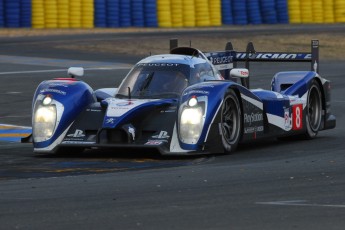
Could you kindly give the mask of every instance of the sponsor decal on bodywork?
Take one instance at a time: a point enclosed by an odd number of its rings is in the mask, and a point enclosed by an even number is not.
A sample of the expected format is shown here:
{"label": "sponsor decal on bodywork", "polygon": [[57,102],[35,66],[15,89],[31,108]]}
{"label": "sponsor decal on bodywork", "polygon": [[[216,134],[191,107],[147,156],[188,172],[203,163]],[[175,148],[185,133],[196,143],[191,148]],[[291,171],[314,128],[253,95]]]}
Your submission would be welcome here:
{"label": "sponsor decal on bodywork", "polygon": [[[311,54],[309,53],[273,53],[257,52],[257,53],[249,55],[249,59],[272,59],[291,60],[296,60],[294,59],[301,60],[310,60],[311,58]],[[243,59],[247,58],[247,53],[242,52],[238,52],[236,55],[236,59]]]}
{"label": "sponsor decal on bodywork", "polygon": [[247,114],[245,112],[244,117],[244,122],[250,124],[248,125],[253,125],[251,124],[255,122],[259,122],[263,121],[263,115],[261,111],[261,113],[259,112],[255,113]]}
{"label": "sponsor decal on bodywork", "polygon": [[159,139],[167,139],[171,136],[168,135],[168,132],[164,131],[159,131],[161,132],[157,135],[152,136],[152,138]]}
{"label": "sponsor decal on bodywork", "polygon": [[191,90],[186,92],[182,95],[185,96],[191,94],[200,94],[209,95],[209,92],[208,91],[200,90]]}
{"label": "sponsor decal on bodywork", "polygon": [[82,130],[76,129],[74,133],[73,134],[69,134],[66,136],[76,138],[85,137],[85,135]]}
{"label": "sponsor decal on bodywork", "polygon": [[91,142],[77,141],[63,141],[62,144],[82,144],[80,145],[85,144],[83,145],[92,144],[96,144],[96,142]]}
{"label": "sponsor decal on bodywork", "polygon": [[158,135],[153,135],[151,138],[153,139],[149,139],[145,144],[146,145],[160,145],[164,143],[167,143],[169,138],[170,138],[170,136],[167,131],[160,131]]}
{"label": "sponsor decal on bodywork", "polygon": [[209,60],[215,67],[215,68],[219,70],[232,69],[233,67],[233,60],[235,56],[235,52],[233,51],[220,51],[222,52],[206,53],[205,54],[206,56]]}
{"label": "sponsor decal on bodywork", "polygon": [[160,66],[169,67],[175,67],[181,65],[178,63],[140,63],[136,65],[139,66],[153,66],[162,67]]}
{"label": "sponsor decal on bodywork", "polygon": [[257,127],[247,127],[244,129],[244,133],[248,134],[249,133],[253,133],[260,132],[264,131],[264,127],[263,126],[259,126]]}
{"label": "sponsor decal on bodywork", "polygon": [[68,88],[69,86],[69,85],[63,82],[64,83],[60,82],[61,83],[57,82],[53,82],[48,84],[50,85],[48,86],[53,87],[63,87]]}
{"label": "sponsor decal on bodywork", "polygon": [[295,130],[299,130],[303,128],[303,105],[301,104],[296,104],[298,105],[293,105],[292,108],[285,108],[284,111],[284,117],[282,117],[275,115],[271,114],[267,114],[269,123],[270,123],[286,131]]}
{"label": "sponsor decal on bodywork", "polygon": [[295,104],[288,108],[284,108],[284,115],[283,117],[272,114],[267,113],[268,122],[286,131],[295,130],[299,130],[303,128],[303,104]]}
{"label": "sponsor decal on bodywork", "polygon": [[107,118],[105,121],[106,124],[114,124],[115,120],[115,118]]}
{"label": "sponsor decal on bodywork", "polygon": [[169,113],[176,112],[177,108],[177,106],[170,106],[170,107],[163,109],[159,112],[163,113]]}
{"label": "sponsor decal on bodywork", "polygon": [[61,142],[64,144],[93,144],[97,143],[95,141],[96,135],[90,135],[86,136],[83,130],[77,129],[74,132],[74,133],[67,134],[63,141]]}
{"label": "sponsor decal on bodywork", "polygon": [[291,113],[289,108],[284,108],[284,126],[285,130],[291,130],[292,124]]}
{"label": "sponsor decal on bodywork", "polygon": [[299,130],[303,128],[303,105],[301,104],[297,105],[293,105],[292,109],[293,111],[293,127],[292,125],[293,130]]}
{"label": "sponsor decal on bodywork", "polygon": [[119,117],[121,116],[132,109],[138,106],[151,101],[155,101],[153,100],[139,100],[131,99],[133,100],[127,99],[122,99],[111,98],[107,99],[107,101],[109,104],[106,114],[107,117]]}
{"label": "sponsor decal on bodywork", "polygon": [[68,94],[64,91],[56,89],[44,89],[40,90],[40,93],[48,93],[46,92],[51,93],[55,93],[63,95],[64,95]]}
{"label": "sponsor decal on bodywork", "polygon": [[263,110],[263,104],[262,102],[242,94],[241,94],[243,105],[244,114],[243,112],[244,132],[244,134],[253,134],[253,135],[249,137],[255,139],[257,138],[257,133],[263,133],[264,129],[263,124],[264,119]]}
{"label": "sponsor decal on bodywork", "polygon": [[145,145],[156,145],[154,146],[161,145],[163,142],[164,144],[164,141],[150,140],[146,142]]}
{"label": "sponsor decal on bodywork", "polygon": [[92,109],[88,108],[87,107],[86,112],[102,112],[102,110],[100,109]]}
{"label": "sponsor decal on bodywork", "polygon": [[86,135],[84,134],[83,130],[76,129],[74,132],[75,133],[71,133],[67,134],[65,138],[64,137],[64,142],[69,141],[74,141],[72,142],[80,141],[84,141]]}

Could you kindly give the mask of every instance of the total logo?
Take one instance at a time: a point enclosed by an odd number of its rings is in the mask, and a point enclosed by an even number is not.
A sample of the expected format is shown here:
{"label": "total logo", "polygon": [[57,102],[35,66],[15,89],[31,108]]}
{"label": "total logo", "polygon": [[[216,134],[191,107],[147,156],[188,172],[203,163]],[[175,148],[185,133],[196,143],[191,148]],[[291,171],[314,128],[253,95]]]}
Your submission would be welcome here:
{"label": "total logo", "polygon": [[81,137],[85,137],[85,135],[82,130],[76,129],[74,133],[73,134],[69,134],[66,136],[71,137],[77,138]]}
{"label": "total logo", "polygon": [[292,126],[292,120],[290,115],[290,111],[289,108],[285,108],[287,109],[284,109],[284,122],[285,130],[287,131],[291,130]]}
{"label": "total logo", "polygon": [[164,131],[160,131],[159,135],[152,136],[152,138],[161,139],[168,139],[170,136],[169,137],[168,132]]}

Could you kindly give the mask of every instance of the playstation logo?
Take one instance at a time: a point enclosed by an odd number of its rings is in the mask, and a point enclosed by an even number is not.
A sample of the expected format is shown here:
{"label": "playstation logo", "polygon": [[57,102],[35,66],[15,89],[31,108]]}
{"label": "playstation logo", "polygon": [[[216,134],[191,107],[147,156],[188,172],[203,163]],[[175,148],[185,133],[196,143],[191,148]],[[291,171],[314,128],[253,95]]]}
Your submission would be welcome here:
{"label": "playstation logo", "polygon": [[73,134],[69,134],[66,136],[71,137],[77,138],[80,137],[85,137],[85,135],[82,130],[76,129],[74,133]]}

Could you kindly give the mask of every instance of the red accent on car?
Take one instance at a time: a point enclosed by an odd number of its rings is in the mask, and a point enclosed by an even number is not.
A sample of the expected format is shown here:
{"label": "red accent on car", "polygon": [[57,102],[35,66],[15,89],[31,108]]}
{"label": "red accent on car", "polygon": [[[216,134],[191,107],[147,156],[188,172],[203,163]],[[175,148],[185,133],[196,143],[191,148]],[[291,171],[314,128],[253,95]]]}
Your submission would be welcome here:
{"label": "red accent on car", "polygon": [[296,104],[298,105],[293,105],[292,109],[293,114],[292,119],[293,125],[292,129],[294,130],[298,130],[303,128],[303,105],[301,104]]}
{"label": "red accent on car", "polygon": [[78,81],[78,79],[72,78],[54,78],[54,80],[59,80],[72,81]]}

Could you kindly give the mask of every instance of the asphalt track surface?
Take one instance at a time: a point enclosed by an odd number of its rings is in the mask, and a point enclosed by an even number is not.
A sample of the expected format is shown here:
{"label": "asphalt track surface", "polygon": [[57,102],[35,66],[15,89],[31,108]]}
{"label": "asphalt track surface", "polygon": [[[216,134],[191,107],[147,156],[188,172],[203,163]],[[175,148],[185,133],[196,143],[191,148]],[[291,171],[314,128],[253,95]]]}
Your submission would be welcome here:
{"label": "asphalt track surface", "polygon": [[[337,128],[321,132],[316,139],[309,141],[299,141],[295,140],[281,141],[274,139],[239,147],[238,151],[232,155],[201,156],[193,157],[162,157],[150,152],[142,154],[122,151],[118,153],[93,151],[78,155],[67,156],[33,155],[31,144],[23,144],[16,142],[0,141],[0,229],[273,229],[344,229],[345,223],[345,154],[345,116],[345,91],[344,66],[342,61],[322,60],[320,68],[321,75],[332,81],[332,110],[337,119]],[[141,57],[101,54],[54,49],[52,44],[97,39],[111,40],[123,37],[136,38],[137,34],[114,35],[59,36],[27,38],[0,38],[0,124],[11,124],[25,126],[30,126],[31,100],[35,89],[41,80],[65,76],[67,67],[80,63],[86,67],[84,80],[94,88],[116,86],[126,74],[130,65],[138,61]],[[304,64],[276,64],[272,65],[254,64],[252,70],[251,84],[253,88],[268,88],[273,74],[281,70],[304,70],[309,67]],[[167,40],[172,36],[191,36],[196,40],[198,35],[151,33],[144,36],[159,36]]]}

